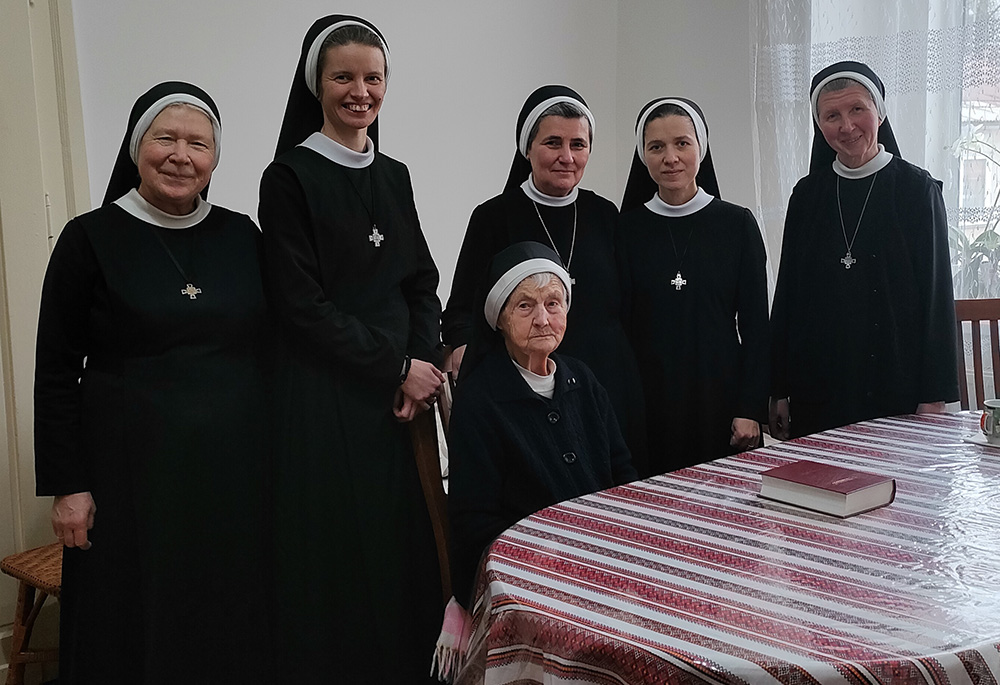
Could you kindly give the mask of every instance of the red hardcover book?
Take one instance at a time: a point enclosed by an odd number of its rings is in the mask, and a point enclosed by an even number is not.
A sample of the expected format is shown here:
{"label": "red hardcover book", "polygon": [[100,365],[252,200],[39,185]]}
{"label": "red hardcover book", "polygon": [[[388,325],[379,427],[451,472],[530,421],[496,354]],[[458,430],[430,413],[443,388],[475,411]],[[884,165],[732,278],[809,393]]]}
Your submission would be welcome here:
{"label": "red hardcover book", "polygon": [[896,485],[893,478],[805,460],[801,460],[762,472],[761,497],[840,517],[848,517],[887,505],[895,499]]}

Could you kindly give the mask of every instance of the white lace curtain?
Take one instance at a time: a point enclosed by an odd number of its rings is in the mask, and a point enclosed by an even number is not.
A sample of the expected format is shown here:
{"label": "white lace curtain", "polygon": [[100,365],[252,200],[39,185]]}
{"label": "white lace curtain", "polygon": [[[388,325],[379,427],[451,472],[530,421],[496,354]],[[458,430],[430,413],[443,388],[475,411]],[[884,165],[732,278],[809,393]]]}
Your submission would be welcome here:
{"label": "white lace curtain", "polygon": [[754,89],[753,128],[756,168],[757,214],[765,234],[772,270],[777,270],[785,210],[793,185],[807,172],[812,130],[808,93],[811,76],[832,62],[849,59],[868,63],[886,84],[888,115],[904,157],[943,181],[949,216],[957,297],[1000,297],[1000,236],[996,230],[1000,214],[996,207],[1000,194],[1000,0],[752,0],[751,19]]}

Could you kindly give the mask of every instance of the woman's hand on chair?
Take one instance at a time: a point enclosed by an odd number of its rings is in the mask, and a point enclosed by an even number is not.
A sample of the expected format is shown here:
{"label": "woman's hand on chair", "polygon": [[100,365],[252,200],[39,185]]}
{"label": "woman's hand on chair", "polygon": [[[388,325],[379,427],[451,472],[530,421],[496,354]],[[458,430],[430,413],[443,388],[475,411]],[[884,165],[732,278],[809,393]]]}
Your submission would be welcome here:
{"label": "woman's hand on chair", "polygon": [[429,405],[435,400],[445,379],[444,374],[431,363],[417,359],[413,359],[408,373],[401,387],[402,392],[413,400],[419,402],[423,402]]}
{"label": "woman's hand on chair", "polygon": [[402,422],[411,421],[417,414],[428,409],[436,401],[442,385],[445,381],[445,375],[431,363],[422,360],[413,359],[405,380],[397,391],[393,412],[397,419]]}

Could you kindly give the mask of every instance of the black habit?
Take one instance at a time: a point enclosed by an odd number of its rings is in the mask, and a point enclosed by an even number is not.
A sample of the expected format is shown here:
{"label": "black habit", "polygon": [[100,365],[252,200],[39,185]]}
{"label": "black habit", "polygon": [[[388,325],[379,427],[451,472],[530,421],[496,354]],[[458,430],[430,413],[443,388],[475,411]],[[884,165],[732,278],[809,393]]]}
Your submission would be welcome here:
{"label": "black habit", "polygon": [[[765,251],[758,225],[748,209],[714,198],[705,207],[688,216],[665,217],[641,205],[621,215],[617,246],[624,296],[624,323],[643,375],[647,417],[650,470],[646,475],[671,471],[730,454],[731,423],[737,417],[761,421],[766,420],[768,332]],[[679,270],[686,281],[679,290],[673,282]]]}
{"label": "black habit", "polygon": [[485,549],[494,538],[522,518],[558,502],[635,480],[637,476],[604,389],[585,365],[564,355],[551,355],[556,364],[556,383],[552,400],[533,392],[501,345],[490,352],[458,387],[449,432],[450,466],[449,517],[451,524],[451,564],[454,595],[464,607],[471,607],[478,564]]}
{"label": "black habit", "polygon": [[368,167],[350,169],[302,145],[280,155],[262,174],[259,213],[264,238],[266,290],[278,323],[275,411],[276,423],[277,643],[283,682],[417,682],[427,679],[443,609],[435,544],[412,453],[408,426],[397,422],[391,412],[405,356],[438,363],[440,303],[435,292],[439,277],[418,222],[409,174],[404,165],[378,152]]}
{"label": "black habit", "polygon": [[793,437],[876,417],[914,412],[920,402],[957,401],[956,334],[946,212],[940,188],[927,172],[896,156],[876,174],[857,179],[839,178],[847,238],[853,235],[869,188],[872,192],[852,247],[852,265],[845,269],[846,243],[838,209],[836,172],[829,166],[816,170],[799,181],[792,193],[786,217],[780,268],[772,311],[772,397],[790,399],[790,429]]}
{"label": "black habit", "polygon": [[[644,412],[638,368],[621,323],[621,298],[614,252],[614,234],[618,211],[613,203],[588,190],[580,189],[577,200],[577,235],[571,264],[567,264],[573,239],[574,206],[554,207],[537,203],[538,208],[565,266],[575,280],[566,334],[559,350],[586,363],[606,390],[636,464],[642,471],[646,453]],[[444,342],[454,347],[469,344],[474,322],[483,312],[474,310],[475,294],[494,255],[515,242],[528,241],[551,245],[531,200],[520,187],[512,187],[477,207],[472,214],[456,267],[447,308],[442,318]]]}
{"label": "black habit", "polygon": [[[269,646],[264,615],[266,586],[263,571],[265,419],[261,350],[266,324],[258,261],[259,232],[248,217],[215,206],[197,225],[179,230],[152,225],[112,203],[68,222],[55,246],[44,280],[37,338],[35,401],[36,493],[49,496],[91,491],[97,509],[88,550],[64,549],[61,604],[60,683],[90,683],[263,682]],[[199,290],[194,298],[182,293],[187,284],[181,268]]]}

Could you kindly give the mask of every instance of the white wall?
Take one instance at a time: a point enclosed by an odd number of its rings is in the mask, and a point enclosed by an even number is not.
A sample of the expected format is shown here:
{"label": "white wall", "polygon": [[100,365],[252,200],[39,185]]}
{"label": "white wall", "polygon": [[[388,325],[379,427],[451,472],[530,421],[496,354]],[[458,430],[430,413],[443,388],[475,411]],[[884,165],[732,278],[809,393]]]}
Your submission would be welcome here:
{"label": "white wall", "polygon": [[[283,4],[173,0],[169,4],[152,0],[74,2],[92,197],[95,205],[100,202],[133,100],[153,83],[173,78],[195,82],[212,94],[220,108],[224,127],[223,158],[212,182],[211,201],[254,215],[260,174],[273,155],[276,138],[304,33],[315,18],[334,11],[364,16],[382,29],[392,53],[392,74],[380,119],[380,149],[408,164],[424,229],[442,275],[444,297],[471,210],[502,189],[515,147],[514,130],[518,110],[531,89],[548,82],[563,82],[580,90],[610,134],[614,102],[616,4],[599,0],[514,0],[497,3],[450,0],[422,3],[393,0],[329,3],[312,0]],[[617,189],[611,136],[598,145],[585,185],[612,196]]]}
{"label": "white wall", "polygon": [[639,106],[660,94],[686,95],[701,103],[708,117],[715,160],[726,199],[752,205],[753,189],[749,126],[749,11],[743,0],[620,0],[464,0],[438,0],[420,3],[397,0],[346,1],[332,5],[314,0],[278,4],[187,0],[75,0],[74,6],[92,202],[100,202],[133,100],[150,85],[166,79],[192,80],[213,95],[221,110],[224,127],[223,158],[213,180],[211,201],[254,215],[259,175],[270,160],[304,32],[315,18],[332,11],[362,15],[381,28],[392,51],[393,73],[380,119],[380,149],[409,165],[423,226],[442,276],[441,296],[445,298],[469,214],[476,205],[501,191],[514,151],[514,125],[519,108],[530,91],[544,83],[564,83],[581,91],[597,118],[595,146],[582,184],[619,203],[631,153],[631,127]]}

